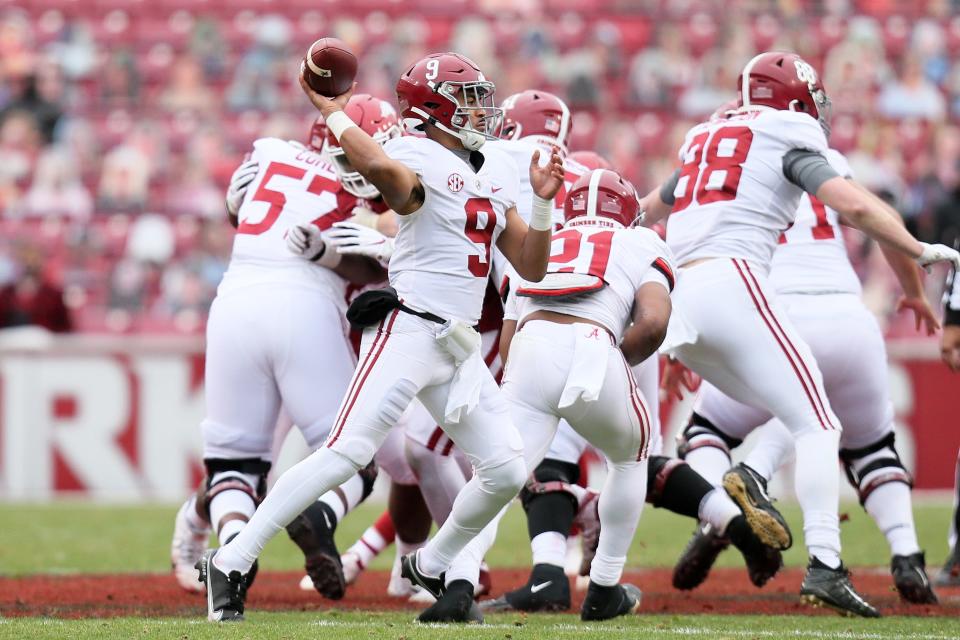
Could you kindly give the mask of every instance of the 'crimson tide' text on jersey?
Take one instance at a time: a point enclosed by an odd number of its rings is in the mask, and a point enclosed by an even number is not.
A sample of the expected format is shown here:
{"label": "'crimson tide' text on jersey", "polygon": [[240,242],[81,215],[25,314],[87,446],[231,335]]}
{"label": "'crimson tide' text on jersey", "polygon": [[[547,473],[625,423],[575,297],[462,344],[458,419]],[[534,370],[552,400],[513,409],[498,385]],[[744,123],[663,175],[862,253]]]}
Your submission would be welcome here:
{"label": "'crimson tide' text on jersey", "polygon": [[429,139],[409,136],[388,141],[383,147],[388,156],[403,163],[418,175],[425,190],[424,204],[415,213],[398,217],[399,229],[389,267],[390,283],[408,306],[473,325],[479,320],[495,242],[506,225],[506,212],[517,203],[518,169],[510,156],[494,148],[479,150],[485,159],[479,172],[442,145]]}
{"label": "'crimson tide' text on jersey", "polygon": [[547,310],[600,322],[618,341],[631,319],[637,290],[656,273],[666,278],[669,288],[673,288],[675,268],[672,252],[656,233],[647,228],[613,228],[597,224],[577,224],[573,222],[553,235],[548,273],[573,273],[596,276],[606,283],[605,288],[571,298],[553,299],[542,297],[517,297],[518,320],[537,310]]}
{"label": "'crimson tide' text on jersey", "polygon": [[309,262],[294,254],[286,246],[285,235],[294,226],[313,223],[322,229],[328,229],[334,222],[347,219],[350,214],[336,194],[341,189],[333,167],[316,153],[298,145],[274,138],[265,138],[255,141],[251,159],[259,163],[258,174],[248,189],[238,213],[238,225],[229,267],[219,291],[263,283],[294,283],[323,290],[343,301],[346,282],[332,271]]}
{"label": "'crimson tide' text on jersey", "polygon": [[674,192],[675,200],[668,222],[667,237],[679,265],[701,258],[721,257],[746,259],[763,266],[769,265],[780,235],[795,219],[802,189],[788,180],[783,173],[783,157],[792,149],[804,149],[825,154],[827,149],[825,136],[817,120],[804,113],[763,109],[749,111],[723,119],[698,125],[689,131],[679,154],[682,165],[678,182]]}
{"label": "'crimson tide' text on jersey", "polygon": [[[770,282],[778,293],[848,293],[858,295],[862,293],[861,284],[849,260],[837,212],[805,192],[801,199],[795,223],[781,235],[780,243],[774,254],[770,276]],[[831,148],[824,155],[835,170],[843,177],[851,177],[851,170],[844,156]]]}

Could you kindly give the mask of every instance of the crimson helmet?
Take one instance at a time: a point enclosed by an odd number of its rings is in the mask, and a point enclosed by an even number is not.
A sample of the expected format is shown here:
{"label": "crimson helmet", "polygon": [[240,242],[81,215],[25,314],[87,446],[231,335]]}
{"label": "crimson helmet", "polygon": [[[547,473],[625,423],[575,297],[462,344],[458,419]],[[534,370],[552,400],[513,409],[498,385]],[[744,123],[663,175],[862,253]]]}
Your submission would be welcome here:
{"label": "crimson helmet", "polygon": [[589,170],[602,169],[612,170],[612,165],[608,160],[598,153],[591,151],[578,151],[570,154],[568,158],[581,165]]}
{"label": "crimson helmet", "polygon": [[738,108],[738,100],[731,100],[724,103],[715,110],[711,115],[708,122],[716,122],[724,120],[733,112],[736,112]]}
{"label": "crimson helmet", "polygon": [[[494,106],[493,98],[495,85],[487,80],[474,62],[458,53],[439,53],[426,56],[407,70],[398,81],[396,91],[404,126],[408,129],[421,129],[428,123],[460,139],[466,149],[473,150],[479,149],[487,139],[494,139],[502,116],[502,110]],[[471,115],[479,116],[479,128],[475,128],[471,123]]]}
{"label": "crimson helmet", "polygon": [[574,222],[584,224],[606,224],[608,220],[614,222],[616,227],[630,227],[639,216],[639,203],[634,186],[614,171],[603,169],[597,169],[583,175],[571,186],[564,203],[564,212],[565,226]]}
{"label": "crimson helmet", "polygon": [[780,110],[796,111],[806,113],[818,120],[826,135],[829,135],[829,124],[831,105],[821,81],[815,69],[795,53],[783,52],[767,52],[758,55],[748,62],[738,80],[738,106],[742,108],[762,106]]}
{"label": "crimson helmet", "polygon": [[[343,109],[353,122],[382,146],[389,140],[402,135],[395,109],[390,103],[367,94],[354,94]],[[328,130],[326,146],[327,153],[346,191],[362,199],[372,199],[380,195],[378,189],[368,181],[353,167],[333,133]]]}
{"label": "crimson helmet", "polygon": [[503,120],[499,137],[512,140],[531,138],[546,145],[557,145],[565,154],[571,131],[571,120],[569,108],[559,97],[544,91],[528,90],[507,97],[501,104],[503,111]]}
{"label": "crimson helmet", "polygon": [[311,126],[307,146],[311,150],[317,153],[321,153],[323,149],[328,133],[328,128],[322,115],[319,114]]}

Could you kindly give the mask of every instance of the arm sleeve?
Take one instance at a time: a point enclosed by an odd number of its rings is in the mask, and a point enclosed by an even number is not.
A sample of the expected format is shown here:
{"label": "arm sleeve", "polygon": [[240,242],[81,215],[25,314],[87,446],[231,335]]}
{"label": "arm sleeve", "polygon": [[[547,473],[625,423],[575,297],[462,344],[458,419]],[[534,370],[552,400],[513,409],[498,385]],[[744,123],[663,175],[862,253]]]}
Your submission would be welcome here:
{"label": "arm sleeve", "polygon": [[783,157],[782,168],[784,176],[791,182],[810,194],[815,195],[822,184],[828,180],[840,175],[820,153],[804,149],[795,148],[787,152]]}
{"label": "arm sleeve", "polygon": [[675,197],[674,192],[678,183],[680,172],[679,167],[661,186],[659,196],[662,202],[668,205],[673,205],[675,201]]}

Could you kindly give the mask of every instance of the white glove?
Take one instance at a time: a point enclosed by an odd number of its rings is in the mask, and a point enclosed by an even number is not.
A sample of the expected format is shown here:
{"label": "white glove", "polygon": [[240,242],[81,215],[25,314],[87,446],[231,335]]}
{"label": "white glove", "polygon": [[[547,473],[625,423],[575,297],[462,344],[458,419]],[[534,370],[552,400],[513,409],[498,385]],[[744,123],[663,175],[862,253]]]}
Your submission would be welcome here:
{"label": "white glove", "polygon": [[236,216],[245,196],[247,189],[256,176],[259,170],[259,165],[257,161],[253,160],[247,160],[238,167],[232,175],[226,197],[226,206],[228,211],[231,215]]}
{"label": "white glove", "polygon": [[373,258],[385,265],[388,264],[394,250],[394,239],[386,236],[374,229],[352,222],[336,222],[327,233],[327,243],[335,248],[341,254],[361,255]]}
{"label": "white glove", "polygon": [[942,244],[931,244],[920,242],[922,248],[922,252],[920,256],[916,258],[916,262],[922,267],[926,268],[935,263],[943,261],[951,261],[956,269],[960,269],[960,253],[953,249]]}
{"label": "white glove", "polygon": [[325,241],[319,228],[312,224],[298,225],[290,229],[286,236],[287,247],[293,253],[313,262],[333,269],[339,264],[341,257],[337,251],[331,250],[329,246]]}

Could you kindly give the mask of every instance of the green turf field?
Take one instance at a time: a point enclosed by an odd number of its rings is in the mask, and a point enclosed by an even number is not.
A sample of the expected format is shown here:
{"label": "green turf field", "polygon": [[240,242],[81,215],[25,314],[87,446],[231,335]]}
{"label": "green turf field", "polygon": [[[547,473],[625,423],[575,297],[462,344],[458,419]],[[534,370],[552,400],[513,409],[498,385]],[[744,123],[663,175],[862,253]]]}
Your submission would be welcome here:
{"label": "green turf field", "polygon": [[[836,617],[774,616],[678,616],[642,615],[600,624],[582,625],[574,615],[490,615],[484,627],[424,626],[413,623],[414,612],[367,612],[341,611],[276,613],[259,611],[246,622],[235,626],[213,626],[198,618],[127,618],[75,620],[0,618],[0,638],[169,638],[191,640],[207,638],[362,639],[384,638],[394,640],[482,638],[517,640],[532,638],[790,638],[921,638],[935,640],[960,637],[960,622],[951,618],[890,617],[879,620],[853,620]],[[102,506],[77,503],[58,503],[44,506],[0,504],[0,574],[150,572],[167,572],[169,536],[176,505],[130,506]],[[671,566],[690,535],[691,522],[649,507],[645,512],[629,559],[632,565]],[[859,506],[851,503],[841,510],[850,517],[842,525],[845,561],[852,566],[887,566],[888,554],[884,539]],[[920,501],[915,510],[921,545],[927,550],[929,565],[938,566],[947,553],[945,537],[951,505]],[[530,559],[522,513],[515,506],[508,515],[489,560],[492,566],[524,566]],[[299,569],[302,560],[294,546],[281,535],[267,547],[260,566],[264,569]],[[379,512],[381,505],[366,505],[342,526],[337,539],[344,549]],[[798,539],[786,556],[787,565],[800,566],[805,563],[798,509],[787,504],[782,508]],[[736,566],[741,562],[737,553],[721,555],[721,565]],[[375,561],[374,568],[387,568],[393,557],[389,552]]]}

